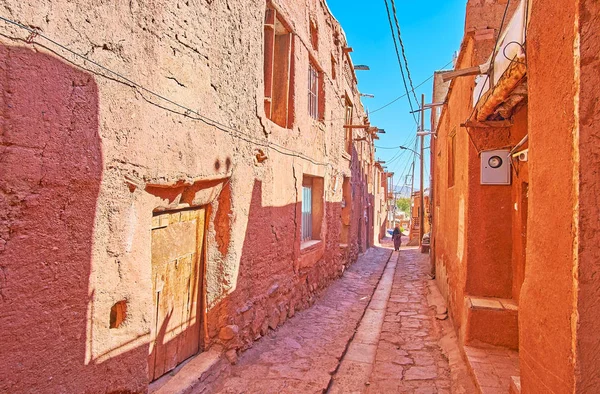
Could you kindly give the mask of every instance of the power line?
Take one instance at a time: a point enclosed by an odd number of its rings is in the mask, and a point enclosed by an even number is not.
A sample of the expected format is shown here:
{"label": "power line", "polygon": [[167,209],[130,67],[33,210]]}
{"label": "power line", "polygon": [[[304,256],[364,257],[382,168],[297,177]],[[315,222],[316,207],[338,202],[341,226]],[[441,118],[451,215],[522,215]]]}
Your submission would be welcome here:
{"label": "power line", "polygon": [[[397,97],[391,101],[376,109],[368,112],[369,115],[380,111],[386,108],[395,103],[401,99],[407,96],[407,92]],[[416,86],[415,86],[414,90],[410,90],[410,92],[413,92],[420,87],[424,85],[435,77],[433,73],[431,76],[424,80]],[[444,70],[448,65],[453,64],[454,58],[447,63],[439,69]],[[327,121],[345,120],[345,116],[344,118],[326,119]],[[434,88],[438,87],[446,83],[445,82],[441,82],[434,85]]]}
{"label": "power line", "polygon": [[[392,21],[388,3],[387,0],[384,0],[385,5],[388,19],[392,36],[396,54],[399,65],[404,86],[406,94],[405,97],[407,97],[413,118],[417,126],[419,123],[415,114],[413,105],[412,101],[410,97],[410,90],[409,90],[400,55]],[[418,99],[416,102],[418,103]]]}
{"label": "power line", "polygon": [[[231,127],[225,125],[177,102],[151,90],[140,84],[96,62],[58,42],[46,36],[36,29],[31,28],[20,23],[0,16],[0,20],[18,27],[29,32],[29,37],[24,41],[30,44],[33,43],[35,38],[40,37],[65,51],[66,51],[88,63],[92,64],[105,72],[113,76],[111,77],[91,70],[76,63],[47,47],[38,43],[42,47],[46,48],[70,63],[95,74],[130,87],[138,91],[145,101],[162,109],[185,117],[194,120],[200,121],[204,123],[228,134],[235,138],[264,147],[270,148],[279,153],[287,156],[299,158],[320,166],[331,166],[331,164],[320,162],[300,152],[294,150],[266,140],[260,140],[251,135]],[[180,112],[153,102],[146,98],[142,92],[145,92],[162,100],[184,111]]]}
{"label": "power line", "polygon": [[[382,110],[388,107],[409,94],[405,93],[386,104],[372,111],[369,111],[369,114],[371,114]],[[422,86],[430,80],[434,78],[434,77],[433,73],[432,75],[422,82],[415,87],[412,91],[414,94],[414,91],[418,88]],[[443,66],[442,67],[441,69],[445,69],[446,67],[454,62],[454,59]],[[440,84],[436,84],[433,88],[440,86]],[[440,83],[444,85],[445,82]]]}
{"label": "power line", "polygon": [[410,84],[415,101],[420,109],[419,101],[416,96],[415,90],[412,79],[407,59],[405,51],[405,47],[401,36],[401,32],[399,23],[395,4],[395,0],[391,0],[391,2],[395,23],[397,29],[398,41],[399,41],[403,58],[406,69],[407,76]]}
{"label": "power line", "polygon": [[[408,173],[407,173],[410,167],[411,169],[413,165],[414,167],[416,155],[413,151],[412,153],[411,151],[413,159],[412,161],[408,160],[401,174],[401,176],[394,187],[396,190],[401,180],[403,180]],[[403,184],[403,186],[406,186],[406,184]]]}

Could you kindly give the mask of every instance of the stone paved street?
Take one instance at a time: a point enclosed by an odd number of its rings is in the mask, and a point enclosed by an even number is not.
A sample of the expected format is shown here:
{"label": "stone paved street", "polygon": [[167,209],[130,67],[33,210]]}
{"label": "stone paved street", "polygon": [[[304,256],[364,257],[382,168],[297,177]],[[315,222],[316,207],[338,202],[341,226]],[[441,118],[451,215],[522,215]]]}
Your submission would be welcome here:
{"label": "stone paved street", "polygon": [[391,293],[387,306],[385,319],[380,337],[375,363],[371,376],[368,393],[449,393],[451,385],[449,359],[443,355],[439,344],[440,328],[435,318],[435,313],[429,306],[427,300],[428,291],[426,258],[416,248],[402,250],[397,266]]}
{"label": "stone paved street", "polygon": [[[423,255],[415,248],[404,248],[398,255],[387,248],[372,248],[323,294],[313,307],[298,314],[282,327],[263,338],[240,357],[238,363],[230,369],[228,376],[223,376],[206,392],[217,393],[320,393],[324,392],[361,393],[471,393],[473,389],[456,349],[450,363],[439,345],[444,331],[453,331],[435,318],[436,312],[428,303],[427,255]],[[379,295],[387,285],[389,300],[382,310],[383,323],[374,334],[375,342],[369,347],[374,354],[371,358],[366,351],[364,359],[350,357],[353,348],[364,345],[359,341],[363,334],[359,328],[369,326],[368,317],[373,308],[378,309],[379,300],[378,296],[369,304],[374,293]],[[355,375],[340,365],[360,369]],[[451,373],[451,369],[459,370],[464,373]],[[350,379],[344,379],[344,374],[349,375]]]}

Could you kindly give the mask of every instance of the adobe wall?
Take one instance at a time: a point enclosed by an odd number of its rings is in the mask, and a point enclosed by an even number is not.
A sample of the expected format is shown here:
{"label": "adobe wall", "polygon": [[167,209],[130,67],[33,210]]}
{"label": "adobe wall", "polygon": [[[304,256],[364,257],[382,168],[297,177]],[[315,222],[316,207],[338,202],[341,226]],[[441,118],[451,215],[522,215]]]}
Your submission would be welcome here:
{"label": "adobe wall", "polygon": [[[512,242],[511,246],[512,252],[511,262],[512,268],[512,291],[511,298],[518,303],[520,298],[521,288],[524,280],[526,261],[526,249],[529,200],[529,161],[519,161],[517,158],[513,159],[512,180],[512,195],[511,199],[512,205],[511,209],[512,213]],[[513,117],[514,124],[511,128],[512,145],[515,146],[520,142],[522,138],[528,134],[528,125],[527,121],[528,117],[527,105],[524,105]],[[528,148],[527,143],[517,150],[518,151]]]}
{"label": "adobe wall", "polygon": [[598,71],[600,64],[598,56],[600,49],[600,3],[588,0],[578,1],[580,45],[580,69],[579,116],[578,120],[579,134],[578,142],[579,154],[579,213],[578,217],[579,237],[577,248],[578,258],[578,290],[577,307],[579,316],[576,348],[577,356],[575,376],[577,393],[600,392],[600,362],[599,358],[600,340],[598,334],[600,330],[599,318],[600,286],[596,277],[600,258],[600,248],[598,244],[600,205],[599,201],[600,187],[598,172],[600,161],[600,146],[597,141],[600,136],[600,104],[598,100],[598,87],[600,83],[600,75]]}
{"label": "adobe wall", "polygon": [[[28,33],[1,23],[0,58],[4,162],[0,171],[0,302],[3,318],[0,342],[8,344],[0,357],[0,391],[15,392],[145,392],[148,381],[147,362],[150,338],[154,333],[153,279],[151,273],[153,212],[187,205],[208,207],[205,295],[208,310],[206,346],[219,342],[227,348],[243,348],[312,302],[317,294],[367,247],[367,227],[363,217],[369,195],[360,159],[373,160],[370,143],[356,143],[352,158],[344,155],[344,93],[355,103],[355,124],[364,114],[352,75],[348,75],[341,47],[346,44],[337,24],[320,4],[288,0],[275,2],[296,32],[294,57],[295,121],[292,130],[276,126],[265,117],[263,105],[263,39],[265,4],[214,2],[119,2],[100,4],[96,1],[61,2],[42,0],[38,1],[8,1],[4,16],[42,30],[44,34],[135,82],[212,119],[204,121],[187,111],[36,37],[45,47],[23,43]],[[314,248],[300,250],[300,199],[303,174],[324,177],[322,242]],[[308,53],[312,54],[325,74],[325,122],[315,122],[308,115]],[[345,249],[339,248],[343,176],[351,176],[353,195],[349,246]],[[109,329],[110,308],[118,301],[127,302],[127,317],[122,327]],[[283,154],[254,141],[266,140],[303,154],[315,162]],[[319,51],[310,48],[309,18],[319,25]],[[331,56],[339,60],[336,80],[331,75]],[[268,159],[260,163],[256,156],[261,148]],[[219,335],[225,326],[235,335]]]}
{"label": "adobe wall", "polygon": [[[473,105],[472,91],[475,85],[475,77],[466,76],[454,79],[450,85],[446,103],[438,121],[438,137],[435,143],[435,157],[433,217],[434,226],[433,253],[435,257],[437,283],[448,302],[450,312],[457,329],[461,323],[464,305],[463,300],[466,294],[482,296],[511,297],[512,289],[511,253],[510,248],[512,237],[511,217],[512,213],[511,188],[504,186],[480,186],[480,151],[487,149],[494,149],[518,142],[517,137],[511,137],[509,130],[464,128],[460,126],[471,116]],[[465,35],[455,67],[456,70],[481,65],[489,58],[495,43],[495,34],[478,34],[489,29],[495,29],[496,35],[506,8],[506,2],[469,1],[466,10]],[[456,138],[455,183],[451,188],[448,184],[448,168],[450,137],[455,132]],[[507,13],[507,22],[517,6],[513,3]],[[500,231],[502,223],[506,223],[506,231]],[[484,216],[490,219],[482,220]]]}
{"label": "adobe wall", "polygon": [[575,385],[574,340],[573,331],[576,327],[574,283],[574,250],[577,250],[576,193],[577,162],[573,154],[577,134],[575,100],[577,93],[574,58],[576,2],[532,0],[532,13],[527,40],[528,83],[529,163],[529,203],[525,278],[522,288],[519,307],[520,361],[522,389],[524,393],[548,392],[559,393],[573,393]]}
{"label": "adobe wall", "polygon": [[[469,138],[465,129],[459,126],[467,119],[471,110],[470,88],[475,84],[473,76],[454,80],[451,86],[446,105],[439,120],[438,135],[435,145],[435,161],[434,230],[436,265],[436,280],[448,302],[450,313],[456,325],[461,321],[463,300],[466,282],[466,248],[468,235],[466,225],[466,217],[468,197],[468,166]],[[470,37],[466,37],[456,69],[471,67],[474,42]],[[456,140],[456,165],[454,186],[449,186],[448,164],[451,136],[454,132]]]}
{"label": "adobe wall", "polygon": [[521,108],[513,117],[513,125],[509,128],[494,129],[490,128],[471,128],[470,173],[468,223],[469,232],[472,234],[467,249],[469,257],[468,266],[467,291],[470,295],[511,299],[520,289],[522,278],[513,283],[513,277],[521,272],[524,265],[524,257],[512,249],[518,244],[517,248],[522,248],[521,218],[516,215],[521,204],[516,198],[516,194],[521,190],[522,183],[527,181],[526,165],[513,163],[511,186],[481,185],[480,178],[481,159],[479,153],[485,150],[510,149],[518,144],[527,133],[527,108]]}

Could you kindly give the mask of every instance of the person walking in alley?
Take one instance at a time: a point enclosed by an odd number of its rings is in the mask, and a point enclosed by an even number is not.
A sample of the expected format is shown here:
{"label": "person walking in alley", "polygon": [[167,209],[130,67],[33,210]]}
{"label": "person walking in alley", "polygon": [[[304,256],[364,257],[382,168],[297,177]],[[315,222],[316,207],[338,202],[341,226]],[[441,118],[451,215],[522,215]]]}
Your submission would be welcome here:
{"label": "person walking in alley", "polygon": [[394,243],[394,247],[395,251],[398,251],[400,249],[401,243],[401,239],[402,233],[399,227],[400,226],[396,226],[393,232],[392,237]]}

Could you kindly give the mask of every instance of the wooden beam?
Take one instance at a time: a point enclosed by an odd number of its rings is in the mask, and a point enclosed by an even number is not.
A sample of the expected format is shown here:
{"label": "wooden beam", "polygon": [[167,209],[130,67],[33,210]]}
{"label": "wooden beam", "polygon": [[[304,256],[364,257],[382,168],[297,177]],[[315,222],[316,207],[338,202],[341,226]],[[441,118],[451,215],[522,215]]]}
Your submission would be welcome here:
{"label": "wooden beam", "polygon": [[512,127],[513,123],[511,120],[506,120],[502,121],[486,121],[482,122],[474,121],[467,121],[461,124],[461,127],[468,128],[508,128]]}
{"label": "wooden beam", "polygon": [[457,70],[445,72],[440,73],[442,78],[443,82],[447,82],[455,78],[465,76],[479,75],[483,74],[480,66],[473,67]]}
{"label": "wooden beam", "polygon": [[343,50],[343,52],[347,54],[353,52],[353,48],[351,47],[345,47],[341,49]]}
{"label": "wooden beam", "polygon": [[477,29],[474,34],[474,38],[476,41],[483,40],[491,40],[495,38],[496,33],[495,29]]}
{"label": "wooden beam", "polygon": [[347,129],[366,129],[372,126],[368,125],[344,125],[344,128]]}

